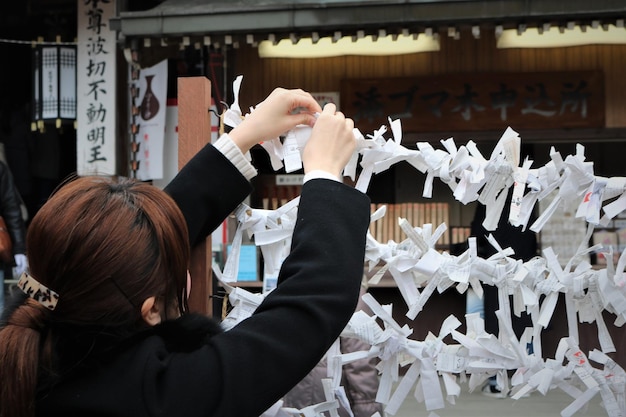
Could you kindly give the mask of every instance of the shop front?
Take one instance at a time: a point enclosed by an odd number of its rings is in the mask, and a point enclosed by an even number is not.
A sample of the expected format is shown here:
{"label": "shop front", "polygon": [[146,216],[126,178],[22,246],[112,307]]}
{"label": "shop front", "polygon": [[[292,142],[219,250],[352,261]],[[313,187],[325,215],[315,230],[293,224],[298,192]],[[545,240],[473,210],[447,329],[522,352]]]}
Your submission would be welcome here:
{"label": "shop front", "polygon": [[[523,155],[541,167],[550,161],[552,148],[566,155],[576,154],[583,144],[586,160],[593,162],[596,175],[611,177],[625,176],[622,160],[626,151],[626,80],[622,75],[626,62],[626,12],[620,2],[607,0],[558,2],[546,1],[419,1],[397,2],[367,1],[322,1],[314,2],[270,1],[252,5],[247,2],[199,2],[191,0],[166,0],[155,8],[143,11],[123,11],[110,21],[131,64],[140,71],[165,59],[200,63],[200,74],[209,78],[218,113],[233,100],[232,81],[241,74],[243,78],[238,101],[242,110],[257,104],[276,87],[300,88],[336,102],[340,110],[352,117],[363,134],[371,134],[392,119],[402,120],[402,145],[414,149],[422,142],[442,149],[441,141],[452,137],[458,146],[474,142],[486,158],[509,126],[520,135]],[[476,206],[457,202],[446,184],[435,182],[431,199],[424,198],[425,175],[406,164],[400,164],[374,178],[368,191],[374,204],[400,205],[442,203],[447,207],[446,224],[462,231],[470,226]],[[421,340],[450,314],[464,317],[465,299],[457,293],[448,291],[432,299],[413,325],[415,338]],[[275,173],[261,155],[253,154],[262,168],[251,203],[272,208],[272,200],[289,199],[288,188],[275,184]],[[557,309],[544,338],[546,356],[552,355],[560,338],[568,333],[564,309]],[[371,289],[376,298],[402,305],[395,284],[384,281]],[[595,326],[581,323],[581,346],[586,351],[598,346]],[[437,244],[446,251],[466,238],[449,235]],[[406,40],[423,41],[422,50],[402,49],[399,43]],[[562,232],[549,246],[572,246]],[[624,222],[607,225],[603,230],[612,234],[622,228]],[[623,328],[610,327],[617,344],[623,337]],[[539,236],[539,249],[547,247],[548,231]],[[617,362],[626,363],[626,352],[616,352]],[[339,52],[330,50],[341,43],[349,49]],[[290,51],[273,49],[280,46],[296,47]],[[303,49],[311,50],[311,56],[303,56]],[[598,264],[602,261],[592,256],[589,261]],[[396,312],[400,322],[405,312]],[[508,40],[526,43],[507,44]]]}

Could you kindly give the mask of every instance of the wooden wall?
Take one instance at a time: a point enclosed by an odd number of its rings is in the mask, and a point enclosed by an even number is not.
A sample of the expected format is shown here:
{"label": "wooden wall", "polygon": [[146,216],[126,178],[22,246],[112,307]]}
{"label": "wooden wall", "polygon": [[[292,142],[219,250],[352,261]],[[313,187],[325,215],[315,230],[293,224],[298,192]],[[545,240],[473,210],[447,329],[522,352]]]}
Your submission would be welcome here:
{"label": "wooden wall", "polygon": [[[492,33],[483,33],[481,39],[476,40],[468,33],[462,33],[461,40],[455,40],[442,33],[440,52],[399,56],[373,57],[352,56],[320,59],[259,59],[256,48],[246,46],[233,52],[234,62],[230,62],[233,75],[244,75],[240,99],[242,110],[258,103],[276,87],[300,88],[313,92],[339,91],[341,79],[427,76],[459,73],[494,72],[525,72],[599,70],[604,71],[606,106],[605,122],[607,128],[626,128],[626,78],[623,74],[626,67],[626,45],[585,46],[565,48],[498,50]],[[415,337],[421,338],[429,331],[437,330],[446,316],[453,312],[460,318],[464,313],[464,296],[449,293],[435,296],[415,323]],[[424,177],[405,167],[400,167],[386,174],[388,185],[393,185],[395,202],[409,201],[416,196],[420,196]],[[626,153],[626,140],[620,139],[595,144],[590,157],[601,159],[601,155],[606,155],[605,167],[596,171],[599,175],[624,176],[622,158]],[[558,340],[568,332],[561,303],[549,330],[543,335],[545,355],[553,355]],[[450,204],[450,219],[452,224],[469,225],[474,209],[472,205]],[[626,367],[625,329],[609,325],[615,342],[622,345],[613,357],[621,365]],[[581,346],[587,350],[598,346],[594,327],[581,325]],[[392,302],[401,309],[403,305],[396,289],[373,289],[381,302]],[[535,146],[548,156],[547,148],[560,140],[559,133],[546,132],[546,136]],[[435,184],[435,200],[453,201],[450,190]],[[396,318],[402,322],[403,311],[395,311]],[[574,147],[571,137],[567,146]],[[594,138],[592,131],[586,138]]]}
{"label": "wooden wall", "polygon": [[605,75],[606,103],[606,128],[626,127],[626,78],[623,74],[626,63],[626,45],[601,45],[561,48],[539,49],[497,49],[494,33],[482,33],[479,40],[474,39],[470,33],[463,32],[459,40],[450,39],[445,33],[441,33],[441,50],[437,52],[395,56],[375,57],[352,56],[316,59],[259,59],[256,48],[247,45],[234,52],[234,75],[244,75],[241,99],[244,109],[261,101],[274,87],[299,88],[314,92],[339,91],[341,79],[362,78],[424,76],[472,72],[529,72],[552,71],[603,70]]}
{"label": "wooden wall", "polygon": [[[316,59],[286,59],[280,58],[260,59],[256,48],[246,45],[232,52],[230,63],[233,77],[240,74],[244,76],[240,99],[242,110],[256,104],[265,98],[275,87],[300,88],[313,92],[339,91],[341,79],[427,76],[461,73],[500,72],[525,72],[603,70],[605,79],[605,122],[607,128],[621,128],[623,137],[623,130],[626,126],[626,78],[623,74],[626,63],[626,45],[597,45],[562,48],[538,49],[497,49],[494,33],[483,32],[477,41],[469,32],[462,32],[460,40],[455,40],[441,32],[441,48],[439,52],[379,57],[351,56]],[[598,175],[624,176],[621,163],[616,163],[626,152],[626,140],[620,139],[609,143],[594,141],[592,150],[597,148],[597,154],[608,156],[597,162]],[[481,150],[488,149],[506,128],[505,124],[500,132],[457,132],[428,134],[418,139],[431,141],[453,136],[459,144],[465,143],[470,139],[479,142],[484,139],[487,143],[481,144]],[[395,201],[406,201],[409,193],[415,197],[415,190],[423,181],[423,177],[406,175],[406,169],[395,167],[396,174],[388,174],[395,187]],[[549,154],[544,148],[558,142],[563,142],[563,130],[555,133],[547,131],[538,138],[531,139],[521,132],[523,143],[536,142],[535,162],[545,165]],[[451,221],[460,225],[471,219],[474,207],[458,205],[451,205]],[[571,145],[574,141],[592,145],[590,138],[595,138],[595,131],[585,133],[581,139],[571,132],[566,132]],[[409,142],[416,139],[410,134],[404,136]],[[450,190],[443,190],[442,194],[451,195]],[[379,201],[386,201],[384,196]],[[441,195],[434,197],[442,199]]]}

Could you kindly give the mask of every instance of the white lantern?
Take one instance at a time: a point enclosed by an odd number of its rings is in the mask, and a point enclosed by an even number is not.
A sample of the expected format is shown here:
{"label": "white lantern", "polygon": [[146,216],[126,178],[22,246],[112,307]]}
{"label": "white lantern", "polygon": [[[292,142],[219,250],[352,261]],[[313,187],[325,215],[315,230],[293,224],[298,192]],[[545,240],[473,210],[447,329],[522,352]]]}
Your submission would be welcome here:
{"label": "white lantern", "polygon": [[33,101],[32,120],[41,131],[45,122],[54,121],[58,129],[64,121],[74,122],[76,118],[76,47],[72,45],[45,45],[37,44],[33,50]]}

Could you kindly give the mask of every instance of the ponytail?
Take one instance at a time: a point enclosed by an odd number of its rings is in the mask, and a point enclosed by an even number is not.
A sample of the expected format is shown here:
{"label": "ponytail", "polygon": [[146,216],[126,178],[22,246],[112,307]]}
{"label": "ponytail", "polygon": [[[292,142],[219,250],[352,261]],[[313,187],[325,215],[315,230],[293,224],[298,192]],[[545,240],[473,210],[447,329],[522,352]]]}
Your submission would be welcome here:
{"label": "ponytail", "polygon": [[35,300],[27,298],[21,306],[17,307],[9,317],[0,332],[0,393],[0,417],[33,417],[35,413],[35,400],[40,352],[41,333],[48,310]]}

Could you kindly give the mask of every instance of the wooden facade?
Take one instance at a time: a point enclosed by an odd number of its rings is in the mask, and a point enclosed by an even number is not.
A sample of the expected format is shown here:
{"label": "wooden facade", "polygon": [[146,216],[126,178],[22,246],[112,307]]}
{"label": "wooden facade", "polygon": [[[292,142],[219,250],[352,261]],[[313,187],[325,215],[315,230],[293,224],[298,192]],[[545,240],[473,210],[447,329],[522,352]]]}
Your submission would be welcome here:
{"label": "wooden facade", "polygon": [[[604,95],[604,128],[564,128],[558,129],[538,125],[534,130],[510,126],[520,133],[523,145],[532,142],[537,164],[546,164],[550,146],[560,142],[566,153],[578,143],[588,145],[588,154],[596,164],[598,175],[623,176],[621,158],[626,152],[626,79],[622,74],[626,64],[626,45],[595,45],[560,48],[528,49],[497,49],[494,32],[484,30],[478,40],[467,31],[457,40],[440,32],[441,51],[393,56],[348,56],[312,59],[259,58],[257,48],[246,44],[230,52],[227,59],[233,75],[244,75],[240,96],[241,109],[246,109],[264,99],[275,87],[300,88],[312,92],[340,92],[343,80],[400,78],[409,77],[449,77],[456,74],[518,73],[550,73],[586,71],[599,72],[603,75]],[[501,128],[489,131],[427,130],[421,133],[404,133],[403,144],[409,147],[415,142],[426,141],[437,144],[440,139],[454,137],[458,145],[471,140],[482,143],[481,150],[486,149],[498,139],[509,124],[503,122]],[[386,173],[395,184],[393,191],[385,184],[385,195],[373,197],[376,202],[406,202],[421,194],[422,177],[407,178],[407,173],[415,171],[398,165],[394,174]],[[466,225],[471,219],[474,207],[452,204],[449,216],[453,225]],[[435,185],[433,199],[453,202],[449,190]],[[372,133],[370,129],[363,129],[363,134]]]}
{"label": "wooden facade", "polygon": [[242,108],[259,103],[274,87],[299,88],[314,92],[340,91],[341,80],[369,78],[424,77],[451,74],[473,73],[602,71],[604,75],[605,94],[606,128],[626,128],[626,79],[623,75],[623,70],[626,66],[626,45],[596,45],[561,48],[529,49],[497,49],[495,35],[491,32],[481,33],[481,38],[475,39],[468,31],[456,40],[444,34],[440,37],[441,46],[440,51],[415,54],[376,57],[360,56],[350,56],[315,59],[258,58],[257,48],[245,45],[233,53],[235,73],[245,75],[241,95]]}
{"label": "wooden facade", "polygon": [[[245,109],[259,102],[276,87],[300,88],[313,92],[340,91],[342,80],[354,79],[445,76],[453,74],[569,72],[576,71],[600,71],[604,77],[604,127],[591,129],[553,129],[537,126],[541,134],[534,136],[536,152],[548,153],[549,146],[566,138],[566,146],[574,146],[577,141],[589,146],[589,159],[604,167],[612,167],[611,176],[626,176],[621,160],[626,151],[626,81],[622,71],[626,66],[626,45],[596,45],[561,48],[537,49],[497,49],[493,33],[482,33],[480,39],[475,39],[467,32],[458,40],[441,35],[441,50],[437,52],[383,57],[349,56],[318,59],[260,59],[255,48],[246,45],[232,53],[234,74],[244,76],[240,97],[241,108]],[[415,338],[421,340],[450,314],[463,317],[465,297],[452,290],[432,297],[419,319],[411,323]],[[561,300],[549,328],[543,334],[544,355],[550,356],[554,354],[559,340],[568,334],[563,300]],[[423,177],[407,179],[409,169],[399,168],[392,179],[396,204],[421,195],[421,189],[414,187],[413,182],[423,183]],[[475,208],[455,203],[448,188],[436,186],[433,200],[449,201],[450,205],[450,218],[453,225],[468,225]],[[380,287],[371,289],[380,302],[394,304],[394,318],[401,323],[407,322],[404,307],[395,288]],[[580,324],[581,346],[585,351],[598,347],[595,325]],[[605,318],[615,343],[620,347],[626,335],[623,327],[615,327],[609,314],[605,312]],[[612,357],[623,367],[626,363],[626,350],[620,348]],[[504,122],[501,130],[489,137],[495,140],[507,128]],[[432,135],[433,140],[444,138],[444,133],[436,132]],[[477,137],[482,132],[470,132]],[[457,139],[456,131],[450,133]],[[525,132],[520,132],[523,141]]]}

